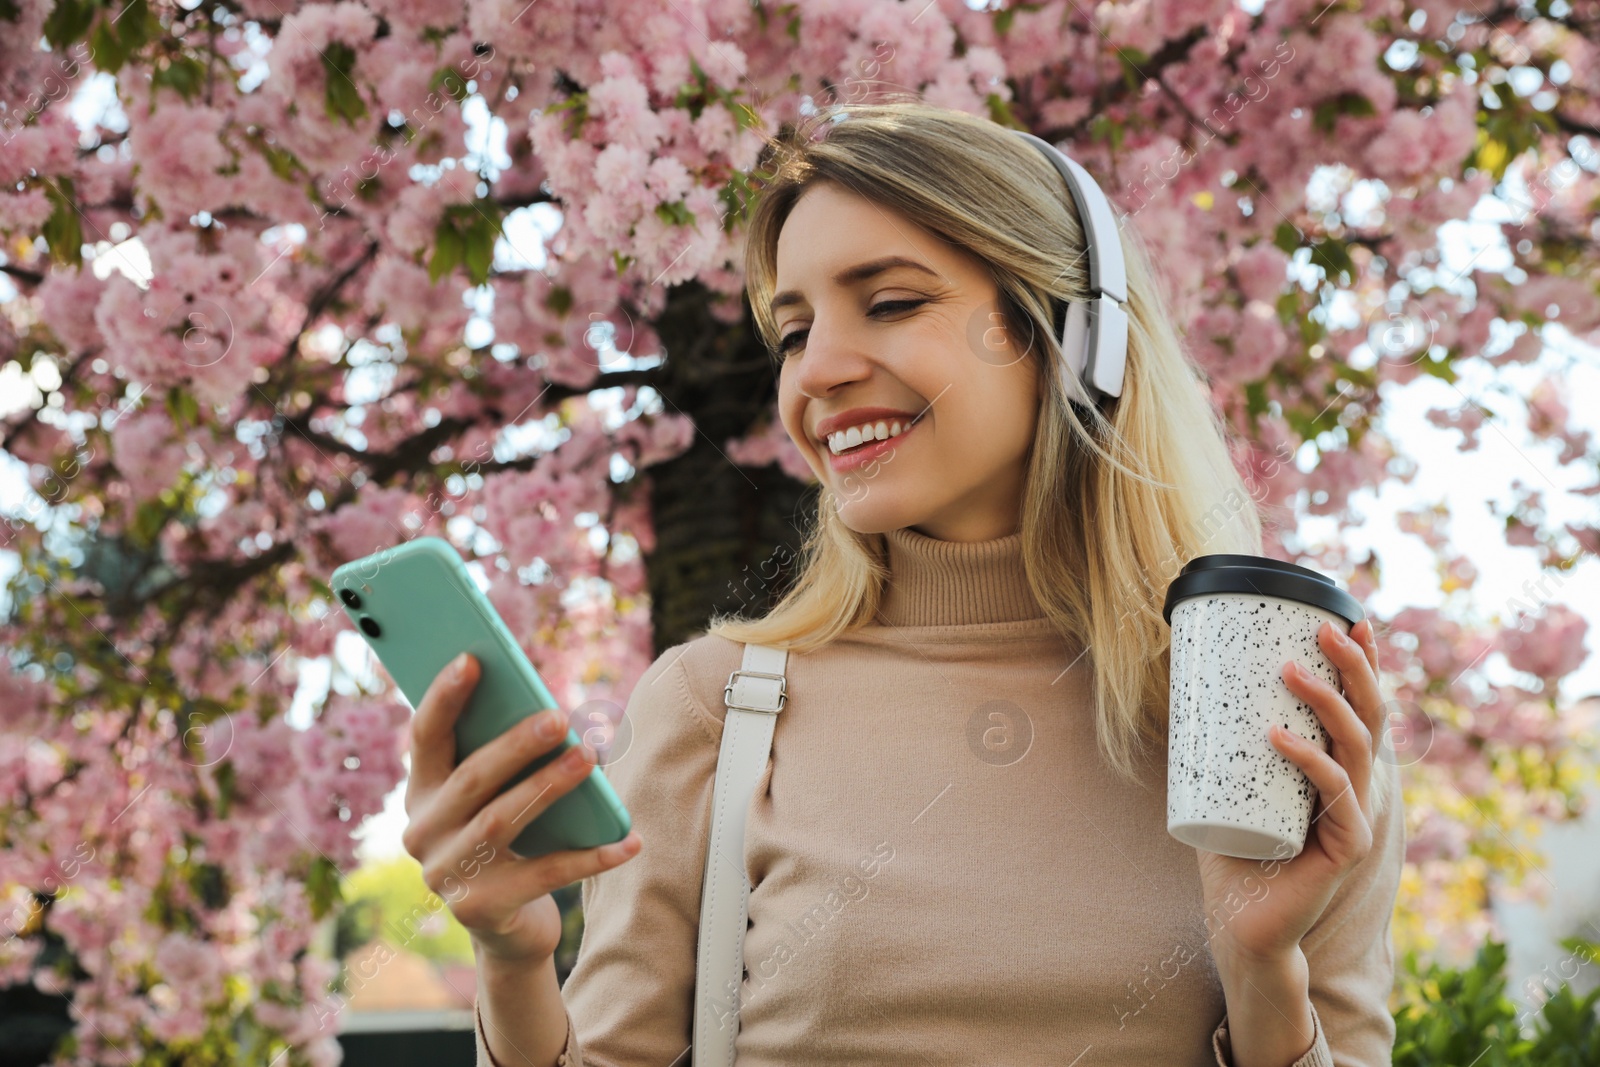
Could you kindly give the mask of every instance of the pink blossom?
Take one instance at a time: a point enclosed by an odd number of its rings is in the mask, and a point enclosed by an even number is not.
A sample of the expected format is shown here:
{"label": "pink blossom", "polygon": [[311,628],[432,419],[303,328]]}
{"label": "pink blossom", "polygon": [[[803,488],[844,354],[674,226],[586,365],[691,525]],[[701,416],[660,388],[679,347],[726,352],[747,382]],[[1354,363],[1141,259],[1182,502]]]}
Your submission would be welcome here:
{"label": "pink blossom", "polygon": [[7,132],[6,151],[0,164],[0,185],[12,186],[29,176],[30,172],[42,175],[59,175],[71,172],[76,152],[76,128],[57,113],[49,113],[36,124]]}
{"label": "pink blossom", "polygon": [[1415,832],[1408,833],[1406,853],[1407,862],[1420,863],[1431,860],[1456,860],[1465,854],[1469,841],[1469,837],[1462,823],[1437,812],[1426,812],[1421,825]]}
{"label": "pink blossom", "polygon": [[103,293],[106,283],[95,275],[92,269],[74,271],[52,271],[37,290],[41,320],[46,321],[69,351],[79,351],[103,343],[103,338],[88,310],[93,308]]}
{"label": "pink blossom", "polygon": [[725,442],[724,448],[732,462],[749,466],[762,466],[776,461],[781,469],[797,480],[808,483],[816,483],[817,475],[810,467],[779,420],[773,419],[757,431],[741,438],[733,438]]}
{"label": "pink blossom", "polygon": [[1558,679],[1574,671],[1587,659],[1589,651],[1583,641],[1588,629],[1587,619],[1563,604],[1552,604],[1528,627],[1507,627],[1500,632],[1500,646],[1511,666],[1546,680]]}
{"label": "pink blossom", "polygon": [[1416,177],[1428,166],[1432,158],[1428,142],[1429,119],[1416,111],[1399,111],[1394,114],[1381,134],[1369,146],[1370,171],[1377,177],[1392,181],[1402,181]]}
{"label": "pink blossom", "polygon": [[7,190],[0,194],[0,233],[10,233],[36,231],[43,227],[53,214],[55,209],[43,188],[31,188],[20,192]]}
{"label": "pink blossom", "polygon": [[1239,317],[1237,331],[1232,337],[1233,351],[1222,367],[1222,374],[1228,381],[1239,382],[1254,381],[1264,376],[1277,361],[1288,342],[1288,336],[1274,309],[1270,305],[1257,301],[1251,301]]}
{"label": "pink blossom", "polygon": [[25,734],[44,729],[42,718],[51,704],[52,688],[36,678],[29,677],[4,665],[0,670],[0,726]]}
{"label": "pink blossom", "polygon": [[136,498],[142,500],[157,496],[162,490],[172,485],[188,458],[182,442],[174,432],[170,417],[163,409],[146,408],[118,419],[112,432],[112,436],[118,468],[126,479]]}
{"label": "pink blossom", "polygon": [[1286,285],[1288,258],[1279,248],[1267,242],[1258,242],[1245,251],[1234,264],[1233,270],[1241,292],[1250,300],[1260,301],[1269,305],[1274,304]]}
{"label": "pink blossom", "polygon": [[[402,488],[374,490],[364,495],[360,501],[313,520],[307,525],[312,547],[325,572],[330,574],[334,567],[401,543],[428,531],[431,510],[414,495]],[[412,531],[405,521],[407,515],[425,519],[423,530]]]}
{"label": "pink blossom", "polygon": [[414,34],[427,28],[448,29],[458,26],[465,14],[465,7],[461,0],[372,0],[368,5],[388,18],[391,22],[410,30]]}
{"label": "pink blossom", "polygon": [[1438,427],[1459,430],[1462,434],[1462,439],[1458,446],[1458,451],[1466,452],[1475,449],[1479,446],[1478,434],[1485,422],[1485,414],[1481,408],[1471,403],[1465,403],[1453,409],[1434,408],[1425,413],[1429,422]]}
{"label": "pink blossom", "polygon": [[213,108],[170,101],[130,128],[129,138],[134,153],[146,162],[140,173],[140,190],[154,199],[164,212],[181,220],[201,210],[218,210],[229,202],[229,180],[217,172],[233,160],[218,138],[228,118]]}
{"label": "pink blossom", "polygon": [[437,282],[430,280],[427,269],[397,256],[385,254],[379,257],[367,284],[365,293],[368,306],[383,309],[391,320],[409,330],[417,330],[430,325],[455,331],[462,328],[470,316],[470,310],[463,305],[459,288],[442,279]]}
{"label": "pink blossom", "polygon": [[659,121],[651,109],[648,90],[636,77],[631,60],[619,52],[607,52],[600,57],[600,65],[605,77],[589,91],[590,113],[604,124],[607,139],[613,144],[648,154],[660,143]]}
{"label": "pink blossom", "polygon": [[1515,747],[1534,746],[1555,753],[1565,740],[1563,726],[1560,717],[1548,704],[1533,700],[1516,700],[1507,707],[1498,708],[1480,732],[1489,740]]}

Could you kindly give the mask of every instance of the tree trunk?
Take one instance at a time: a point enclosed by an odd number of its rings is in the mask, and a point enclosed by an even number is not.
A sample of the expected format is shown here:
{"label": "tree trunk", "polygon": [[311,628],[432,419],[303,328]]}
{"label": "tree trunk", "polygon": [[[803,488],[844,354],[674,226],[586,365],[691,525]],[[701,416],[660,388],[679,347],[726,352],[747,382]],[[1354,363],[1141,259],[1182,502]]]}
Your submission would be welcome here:
{"label": "tree trunk", "polygon": [[664,409],[688,415],[699,430],[686,453],[648,469],[656,546],[646,560],[657,654],[702,632],[715,611],[731,611],[757,616],[773,605],[792,579],[808,511],[814,508],[816,486],[804,486],[773,464],[759,468],[737,467],[724,453],[727,439],[749,433],[777,396],[776,367],[751,328],[747,300],[743,321],[731,327],[713,318],[706,309],[710,292],[696,281],[677,287],[656,327],[666,351],[657,388],[665,400]]}

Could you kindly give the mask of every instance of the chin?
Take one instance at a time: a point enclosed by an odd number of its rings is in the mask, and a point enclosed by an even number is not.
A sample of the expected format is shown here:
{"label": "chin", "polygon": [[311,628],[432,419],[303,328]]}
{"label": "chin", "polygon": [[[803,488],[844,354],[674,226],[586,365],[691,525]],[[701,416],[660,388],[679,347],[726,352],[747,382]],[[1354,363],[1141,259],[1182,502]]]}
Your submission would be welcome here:
{"label": "chin", "polygon": [[912,509],[901,506],[889,499],[887,494],[871,487],[865,487],[864,493],[859,486],[856,495],[851,497],[842,496],[835,490],[839,519],[848,528],[859,534],[876,534],[917,524],[925,518],[925,509]]}

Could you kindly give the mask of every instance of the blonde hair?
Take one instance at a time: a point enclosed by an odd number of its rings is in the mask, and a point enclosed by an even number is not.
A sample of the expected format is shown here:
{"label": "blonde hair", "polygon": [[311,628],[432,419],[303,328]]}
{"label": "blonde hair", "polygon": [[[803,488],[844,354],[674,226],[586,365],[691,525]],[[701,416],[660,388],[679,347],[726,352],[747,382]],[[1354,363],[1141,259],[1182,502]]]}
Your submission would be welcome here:
{"label": "blonde hair", "polygon": [[[1161,612],[1167,584],[1194,555],[1223,552],[1262,554],[1261,521],[1253,498],[1231,458],[1228,428],[1211,406],[1201,373],[1185,354],[1143,247],[1129,227],[1118,227],[1127,266],[1129,337],[1123,393],[1090,408],[1067,392],[1050,299],[1077,301],[1089,298],[1084,232],[1061,177],[1038,149],[993,121],[913,100],[824,108],[768,141],[746,238],[746,290],[760,336],[775,356],[778,331],[770,310],[779,232],[802,191],[826,180],[898,212],[985,262],[999,290],[1005,329],[1034,343],[1043,406],[1030,452],[1020,524],[1024,565],[1032,591],[1059,634],[1090,653],[1098,744],[1110,768],[1134,783],[1146,745],[1166,745],[1170,629]],[[760,618],[719,612],[705,631],[734,640],[811,651],[873,620],[889,577],[885,537],[853,531],[840,520],[834,494],[823,484],[793,584],[778,603]]]}

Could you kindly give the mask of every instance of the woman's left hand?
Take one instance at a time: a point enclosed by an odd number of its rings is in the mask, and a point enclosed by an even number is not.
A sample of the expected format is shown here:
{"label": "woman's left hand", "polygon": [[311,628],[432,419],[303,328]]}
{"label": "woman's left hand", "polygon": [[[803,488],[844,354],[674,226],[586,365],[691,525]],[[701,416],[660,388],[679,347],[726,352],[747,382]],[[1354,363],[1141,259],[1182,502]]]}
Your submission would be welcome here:
{"label": "woman's left hand", "polygon": [[1377,673],[1378,657],[1370,617],[1355,625],[1349,636],[1330,622],[1318,632],[1319,644],[1340,674],[1342,694],[1309,673],[1297,673],[1293,660],[1284,666],[1283,677],[1292,692],[1312,707],[1331,739],[1331,752],[1275,723],[1269,738],[1275,749],[1303,770],[1317,790],[1318,800],[1303,850],[1292,861],[1240,859],[1197,848],[1208,927],[1218,964],[1277,963],[1294,957],[1301,939],[1323,913],[1338,886],[1372,847],[1370,786],[1381,737],[1382,701]]}

